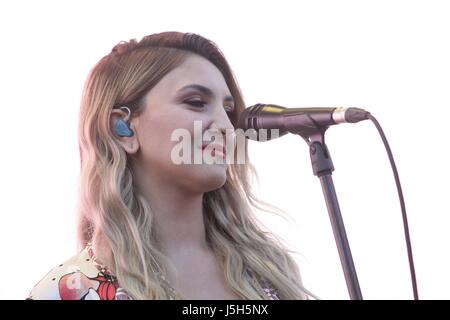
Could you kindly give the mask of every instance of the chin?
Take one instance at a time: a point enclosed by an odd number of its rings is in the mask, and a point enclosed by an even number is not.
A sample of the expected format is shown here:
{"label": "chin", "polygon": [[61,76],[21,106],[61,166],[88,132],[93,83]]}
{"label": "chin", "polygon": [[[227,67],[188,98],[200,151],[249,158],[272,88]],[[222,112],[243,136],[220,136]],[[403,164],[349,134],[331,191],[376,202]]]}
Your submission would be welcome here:
{"label": "chin", "polygon": [[221,187],[226,183],[227,175],[226,165],[217,165],[219,164],[207,165],[203,164],[196,168],[190,175],[190,188],[194,188],[202,192],[207,192],[215,190]]}
{"label": "chin", "polygon": [[226,171],[223,167],[219,169],[214,169],[215,172],[207,172],[209,171],[213,171],[212,169],[206,170],[205,171],[205,181],[207,178],[209,189],[204,191],[206,192],[212,191],[218,189],[223,186],[226,182],[227,176]]}

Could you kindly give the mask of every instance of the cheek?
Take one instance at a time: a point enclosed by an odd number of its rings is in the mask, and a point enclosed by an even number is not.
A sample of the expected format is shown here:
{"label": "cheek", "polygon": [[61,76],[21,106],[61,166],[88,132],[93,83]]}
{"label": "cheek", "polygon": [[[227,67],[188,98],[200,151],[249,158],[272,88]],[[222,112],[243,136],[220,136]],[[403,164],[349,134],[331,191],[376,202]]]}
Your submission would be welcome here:
{"label": "cheek", "polygon": [[[193,122],[188,119],[181,120],[178,118],[173,118],[169,121],[150,121],[145,123],[145,126],[142,126],[139,139],[140,143],[141,152],[145,162],[153,164],[157,163],[166,167],[175,166],[171,158],[172,151],[180,142],[178,133],[184,132],[183,136],[190,140],[187,145],[193,148],[193,137],[194,139]],[[177,133],[173,138],[172,140],[173,133]],[[185,138],[182,141],[186,142]]]}
{"label": "cheek", "polygon": [[[194,120],[185,118],[187,119],[167,122],[159,121],[148,121],[139,133],[140,135],[140,144],[142,161],[147,169],[149,173],[158,175],[185,188],[202,192],[214,190],[222,186],[226,180],[226,166],[216,164],[210,165],[206,164],[176,164],[172,159],[172,150],[178,151],[181,143],[185,148],[190,148],[190,162],[194,163],[194,155],[197,147],[201,159],[203,152],[201,149],[202,129],[201,127],[197,129],[197,136],[194,135]],[[179,140],[171,141],[172,133],[178,129],[184,129],[179,132],[184,132],[182,142]],[[198,147],[194,142],[195,137],[200,141]],[[180,135],[175,135],[178,140]]]}
{"label": "cheek", "polygon": [[[208,190],[224,183],[226,176],[226,167],[222,165],[194,164],[194,157],[202,162],[203,151],[201,150],[203,127],[207,123],[208,119],[200,114],[184,110],[180,110],[177,112],[148,116],[139,126],[140,155],[142,163],[150,172],[161,174],[165,177],[173,180],[174,176],[179,183],[185,183],[191,187],[194,185],[203,186],[202,189]],[[179,163],[180,155],[179,151],[182,144],[183,152],[187,147],[190,151],[190,164],[176,164],[175,161]],[[194,129],[194,121],[199,121],[199,122]],[[173,142],[171,138],[176,131]],[[172,159],[173,154],[176,159]],[[183,155],[182,159],[187,159]]]}

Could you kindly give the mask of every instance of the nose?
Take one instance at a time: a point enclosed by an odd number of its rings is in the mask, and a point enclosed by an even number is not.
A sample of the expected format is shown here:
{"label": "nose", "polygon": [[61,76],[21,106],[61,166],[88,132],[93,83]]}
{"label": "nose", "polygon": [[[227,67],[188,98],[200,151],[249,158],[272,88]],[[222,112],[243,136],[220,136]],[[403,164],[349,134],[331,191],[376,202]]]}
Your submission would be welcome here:
{"label": "nose", "polygon": [[230,119],[228,114],[224,108],[222,107],[218,107],[220,108],[216,108],[216,112],[214,112],[213,118],[210,127],[216,129],[221,130],[224,134],[226,130],[231,131],[229,130],[234,130],[234,127]]}
{"label": "nose", "polygon": [[224,143],[229,139],[234,142],[235,138],[234,127],[226,111],[223,107],[216,108],[216,109],[210,122],[207,130],[211,132],[212,131],[218,131],[225,139]]}

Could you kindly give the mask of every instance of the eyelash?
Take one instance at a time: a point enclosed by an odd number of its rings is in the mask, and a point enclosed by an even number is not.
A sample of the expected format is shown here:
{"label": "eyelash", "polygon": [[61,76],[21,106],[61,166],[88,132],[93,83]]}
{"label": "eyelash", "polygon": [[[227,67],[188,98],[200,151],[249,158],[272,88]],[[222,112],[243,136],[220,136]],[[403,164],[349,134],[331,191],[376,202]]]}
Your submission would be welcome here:
{"label": "eyelash", "polygon": [[199,100],[194,100],[190,101],[187,101],[186,103],[193,106],[200,107],[205,107],[203,106],[207,103],[206,102]]}
{"label": "eyelash", "polygon": [[[205,101],[197,100],[190,100],[192,101],[188,101],[184,102],[192,106],[199,107],[205,107],[203,106],[207,103]],[[233,113],[233,110],[227,110],[226,113],[230,115]]]}

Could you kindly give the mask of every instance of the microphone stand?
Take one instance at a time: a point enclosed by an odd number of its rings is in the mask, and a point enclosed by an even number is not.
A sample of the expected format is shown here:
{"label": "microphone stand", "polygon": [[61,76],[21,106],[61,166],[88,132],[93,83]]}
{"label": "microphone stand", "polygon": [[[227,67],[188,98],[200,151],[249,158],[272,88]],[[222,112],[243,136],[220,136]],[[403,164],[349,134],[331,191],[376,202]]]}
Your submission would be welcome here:
{"label": "microphone stand", "polygon": [[336,243],[348,290],[351,300],[363,300],[354,264],[341,213],[332,178],[332,172],[334,168],[328,149],[324,141],[324,135],[328,127],[317,127],[306,132],[297,133],[308,143],[313,171],[314,175],[319,177],[326,203]]}

